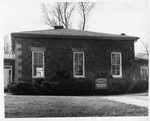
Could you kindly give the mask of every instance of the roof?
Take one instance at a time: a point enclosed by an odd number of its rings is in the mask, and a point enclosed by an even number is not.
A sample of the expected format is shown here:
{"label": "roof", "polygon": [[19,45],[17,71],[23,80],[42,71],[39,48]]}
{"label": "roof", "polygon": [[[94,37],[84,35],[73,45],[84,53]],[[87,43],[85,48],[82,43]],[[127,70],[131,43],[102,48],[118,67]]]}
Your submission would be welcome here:
{"label": "roof", "polygon": [[149,60],[149,58],[147,57],[135,57],[135,60]]}
{"label": "roof", "polygon": [[139,59],[144,60],[149,60],[149,58],[146,54],[142,53],[137,53],[135,56],[135,60],[141,60]]}
{"label": "roof", "polygon": [[15,56],[12,54],[4,54],[4,59],[15,59]]}
{"label": "roof", "polygon": [[68,29],[64,28],[66,29],[51,29],[45,30],[29,31],[25,31],[16,33],[12,33],[12,36],[15,37],[47,37],[62,38],[75,38],[86,39],[84,38],[89,39],[107,39],[114,40],[112,39],[119,40],[134,40],[134,41],[140,38],[136,37],[124,35],[111,34],[105,33],[94,32],[88,31],[84,31],[72,29]]}

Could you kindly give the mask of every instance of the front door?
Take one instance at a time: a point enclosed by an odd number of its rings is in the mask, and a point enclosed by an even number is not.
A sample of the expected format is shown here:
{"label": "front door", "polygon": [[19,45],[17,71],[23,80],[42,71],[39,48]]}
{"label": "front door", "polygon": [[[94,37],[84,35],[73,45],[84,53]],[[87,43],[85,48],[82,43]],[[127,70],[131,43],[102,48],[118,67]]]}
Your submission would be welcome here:
{"label": "front door", "polygon": [[12,81],[12,68],[10,67],[4,67],[4,89],[6,89],[8,84],[8,83]]}

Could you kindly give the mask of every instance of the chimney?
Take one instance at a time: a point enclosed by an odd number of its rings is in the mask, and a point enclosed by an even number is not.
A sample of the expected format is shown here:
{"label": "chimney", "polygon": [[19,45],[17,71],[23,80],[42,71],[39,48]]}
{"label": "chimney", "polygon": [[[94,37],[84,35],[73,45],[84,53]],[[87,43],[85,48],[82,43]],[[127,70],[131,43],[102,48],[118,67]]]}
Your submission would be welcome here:
{"label": "chimney", "polygon": [[54,29],[63,29],[63,26],[54,26]]}
{"label": "chimney", "polygon": [[121,33],[121,35],[125,36],[126,34],[125,33]]}

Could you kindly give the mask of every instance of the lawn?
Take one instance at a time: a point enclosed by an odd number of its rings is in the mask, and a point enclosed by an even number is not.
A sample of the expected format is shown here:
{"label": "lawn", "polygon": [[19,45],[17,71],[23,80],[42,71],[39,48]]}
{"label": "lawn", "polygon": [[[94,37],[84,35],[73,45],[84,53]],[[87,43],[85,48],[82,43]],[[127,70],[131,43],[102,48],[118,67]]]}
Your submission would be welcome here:
{"label": "lawn", "polygon": [[5,117],[7,118],[11,118],[11,117],[15,118],[24,117],[94,117],[119,116],[148,116],[148,109],[146,108],[133,105],[129,105],[122,103],[100,98],[100,96],[22,96],[6,95],[5,98]]}

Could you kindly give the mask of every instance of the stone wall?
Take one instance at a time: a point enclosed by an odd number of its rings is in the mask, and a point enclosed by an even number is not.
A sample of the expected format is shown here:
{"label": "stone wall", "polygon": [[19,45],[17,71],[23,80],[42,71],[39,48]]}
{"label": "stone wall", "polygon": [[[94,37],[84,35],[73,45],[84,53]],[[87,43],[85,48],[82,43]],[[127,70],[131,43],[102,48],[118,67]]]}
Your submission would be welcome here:
{"label": "stone wall", "polygon": [[134,76],[134,41],[116,40],[91,40],[67,39],[63,39],[41,38],[31,38],[27,37],[29,38],[15,38],[14,41],[16,41],[16,45],[17,45],[15,50],[16,56],[16,80],[32,80],[32,48],[35,47],[44,47],[46,50],[44,56],[45,54],[45,79],[48,80],[52,79],[56,72],[61,70],[65,71],[69,74],[71,78],[75,78],[73,76],[73,54],[74,50],[80,50],[84,51],[85,59],[85,78],[89,79],[94,80],[99,77],[100,73],[106,73],[110,74],[111,72],[111,52],[121,52],[122,54],[122,72],[123,77],[120,79],[128,80],[132,80]]}

